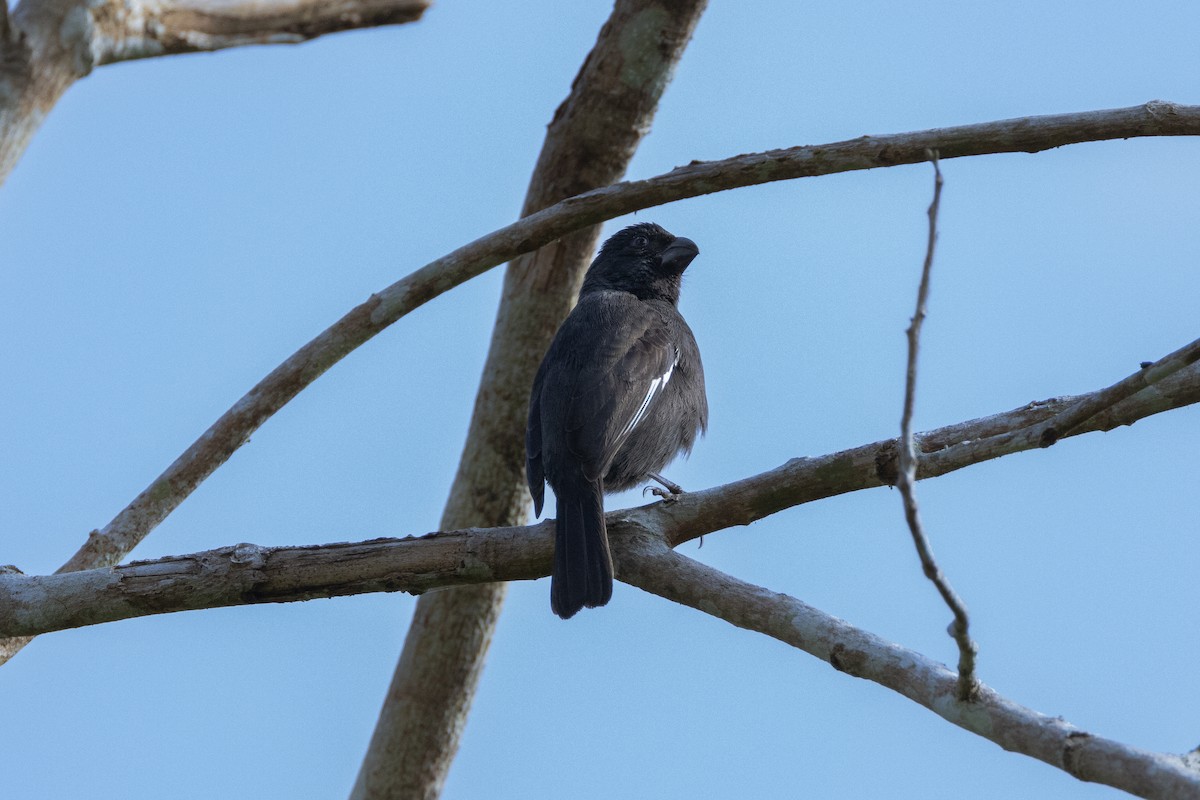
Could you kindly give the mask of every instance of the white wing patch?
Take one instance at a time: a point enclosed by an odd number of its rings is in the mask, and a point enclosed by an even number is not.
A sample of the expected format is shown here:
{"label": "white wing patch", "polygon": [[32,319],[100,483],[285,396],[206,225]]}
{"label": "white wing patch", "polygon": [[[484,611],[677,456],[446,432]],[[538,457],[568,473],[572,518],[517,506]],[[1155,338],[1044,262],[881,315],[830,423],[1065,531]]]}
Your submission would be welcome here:
{"label": "white wing patch", "polygon": [[644,419],[655,397],[662,392],[669,381],[679,360],[679,351],[675,349],[673,359],[665,373],[652,380],[645,396],[634,416],[621,432],[618,438],[624,438]]}

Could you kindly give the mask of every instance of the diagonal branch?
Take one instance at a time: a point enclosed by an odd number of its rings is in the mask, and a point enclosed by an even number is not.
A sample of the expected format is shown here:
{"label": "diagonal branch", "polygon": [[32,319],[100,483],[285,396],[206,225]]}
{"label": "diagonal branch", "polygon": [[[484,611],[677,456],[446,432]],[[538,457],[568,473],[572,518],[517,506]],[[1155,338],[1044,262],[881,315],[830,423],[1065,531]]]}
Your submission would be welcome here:
{"label": "diagonal branch", "polygon": [[[1197,339],[1105,389],[1085,395],[1037,425],[1019,430],[1002,432],[972,444],[972,450],[989,450],[994,457],[1037,447],[1048,447],[1095,417],[1104,417],[1107,413],[1123,404],[1126,399],[1168,380],[1178,373],[1192,368],[1200,358],[1200,339]],[[962,455],[960,449],[953,447],[930,453],[921,459],[920,468],[923,476],[927,470],[952,469]]]}
{"label": "diagonal branch", "polygon": [[[750,524],[784,508],[858,490],[897,483],[899,439],[890,439],[822,456],[794,459],[776,469],[715,489],[690,492],[680,498],[670,509],[669,542],[673,547],[712,532],[710,515],[720,515],[722,527]],[[1045,422],[1081,403],[1090,403],[1109,390],[1105,389],[1083,395],[1052,398],[995,415],[943,427],[914,437],[921,451],[918,466],[918,479],[937,477],[973,464],[1040,447],[1037,436],[1026,433],[1040,428]],[[1070,431],[1069,437],[1093,431],[1108,431],[1170,409],[1200,403],[1200,364],[1195,363],[1094,415]],[[1002,449],[993,445],[998,439],[1010,443]]]}
{"label": "diagonal branch", "polygon": [[[550,522],[535,525],[451,530],[425,536],[317,546],[268,548],[245,544],[182,556],[48,576],[26,576],[0,567],[0,636],[26,636],[139,616],[253,603],[285,602],[379,591],[425,592],[442,587],[539,578],[549,573],[552,548]],[[894,439],[816,458],[796,459],[780,468],[725,485],[686,494],[669,506],[659,503],[609,513],[608,520],[616,542],[647,529],[662,535],[673,546],[729,527],[747,524],[791,507],[834,495],[883,485],[894,465],[899,441]],[[923,479],[997,457],[993,449],[974,446],[999,432],[1034,429],[1072,406],[1101,395],[1105,390],[1078,397],[1058,398],[927,432],[916,438],[930,447],[962,447],[964,455],[953,466],[935,473],[922,471]],[[1105,430],[1175,408],[1200,402],[1200,365],[1195,364],[1116,405],[1073,431],[1070,436]]]}
{"label": "diagonal branch", "polygon": [[791,597],[749,584],[670,550],[655,535],[628,536],[621,551],[620,578],[648,592],[711,614],[739,627],[763,633],[830,663],[838,671],[876,682],[920,704],[950,722],[1012,751],[1044,761],[1080,780],[1106,784],[1142,797],[1179,799],[1200,797],[1200,772],[1179,756],[1148,751],[1082,731],[1059,717],[1049,717],[1015,703],[980,683],[970,703],[958,699],[957,676],[943,665],[909,649],[891,643]]}
{"label": "diagonal branch", "polygon": [[[1013,751],[1046,761],[1081,780],[1103,783],[1148,798],[1191,798],[1200,788],[1200,771],[1181,757],[1146,751],[1081,731],[1058,717],[1048,717],[1021,706],[979,684],[969,704],[957,699],[957,677],[950,670],[920,654],[888,642],[791,597],[748,584],[669,550],[654,530],[623,515],[614,540],[620,579],[644,590],[783,641],[830,663],[837,670],[881,684],[932,710],[944,719]],[[52,576],[50,585],[25,587],[6,596],[50,606],[71,597],[70,587],[89,587],[102,603],[92,608],[104,609],[115,592],[122,592],[126,608],[147,609],[185,596],[188,583],[203,580],[204,572],[222,575],[225,602],[279,602],[333,594],[429,586],[428,571],[457,569],[479,580],[491,556],[505,563],[493,577],[517,580],[546,574],[552,554],[551,526],[546,523],[528,528],[456,532],[429,537],[304,548],[261,548],[245,545],[107,570]],[[0,589],[8,590],[13,574],[0,573]],[[13,630],[6,610],[2,630]],[[0,608],[21,608],[6,601]]]}

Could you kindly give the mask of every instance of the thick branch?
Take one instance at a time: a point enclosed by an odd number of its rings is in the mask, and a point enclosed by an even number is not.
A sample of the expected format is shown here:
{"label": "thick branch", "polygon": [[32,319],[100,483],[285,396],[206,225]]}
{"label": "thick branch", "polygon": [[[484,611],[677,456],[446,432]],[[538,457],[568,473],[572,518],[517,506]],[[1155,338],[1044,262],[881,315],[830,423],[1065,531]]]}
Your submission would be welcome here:
{"label": "thick branch", "polygon": [[[138,616],[252,603],[283,602],[379,591],[424,592],[434,588],[543,577],[550,572],[552,524],[448,531],[425,536],[306,547],[266,548],[245,544],[189,555],[50,576],[28,576],[0,570],[0,635],[21,637]],[[615,553],[625,539],[647,529],[661,533],[672,546],[736,525],[743,525],[806,502],[884,484],[894,479],[897,438],[816,458],[796,459],[777,469],[722,486],[683,495],[670,505],[659,503],[607,515]],[[1086,395],[1051,399],[1002,413],[929,431],[916,437],[924,447],[963,449],[953,466],[935,473],[921,472],[922,479],[997,457],[990,448],[971,446],[999,433],[1035,428],[1065,409],[1102,394],[1104,390]],[[1129,398],[1074,430],[1071,435],[1107,430],[1170,409],[1200,402],[1200,365],[1194,365]]]}
{"label": "thick branch", "polygon": [[[712,162],[699,162],[651,179],[617,184],[565,200],[468,244],[432,262],[372,296],[286,360],[223,415],[123,511],[94,536],[61,569],[70,570],[117,563],[278,410],[347,354],[426,302],[501,263],[537,249],[569,233],[626,213],[694,196],[767,182],[922,161],[927,148],[939,149],[942,158],[1020,151],[1034,152],[1071,143],[1140,136],[1200,134],[1200,106],[1181,106],[1157,101],[1133,108],[1020,119],[882,137],[865,137],[835,144],[771,151]],[[526,277],[528,287],[542,289],[534,279]]]}
{"label": "thick branch", "polygon": [[230,2],[173,2],[169,0],[23,0],[9,16],[0,17],[0,184],[8,176],[46,115],[71,84],[90,73],[95,66],[134,58],[218,49],[249,44],[295,43],[337,31],[410,22],[420,18],[431,0],[234,0]]}
{"label": "thick branch", "polygon": [[94,26],[91,48],[96,66],[122,61],[164,55],[217,50],[247,45],[301,43],[329,33],[412,22],[421,18],[432,0],[270,0],[238,0],[216,3],[206,0],[163,2],[156,0],[112,0],[99,6],[90,6]]}
{"label": "thick branch", "polygon": [[[573,226],[574,232],[512,261],[506,273],[502,297],[466,443],[442,521],[442,527],[517,525],[527,518],[529,499],[524,480],[524,422],[535,368],[573,302],[600,230],[595,226]],[[570,93],[551,121],[521,212],[527,216],[565,198],[619,180],[651,122],[661,96],[707,0],[618,0],[575,80]],[[504,596],[503,583],[422,596],[352,795],[354,799],[438,796],[460,736]]]}
{"label": "thick branch", "polygon": [[246,543],[190,554],[118,566],[38,577],[0,571],[0,632],[26,635],[143,616],[207,608],[294,601],[377,592],[421,592],[438,587],[538,578],[546,574],[552,553],[551,523],[533,526],[450,531],[418,537],[296,547],[263,547]]}
{"label": "thick branch", "polygon": [[940,663],[860,629],[789,596],[749,584],[672,551],[654,536],[630,537],[620,554],[621,579],[652,593],[718,617],[742,628],[763,633],[800,649],[853,676],[868,679],[897,692],[959,726],[1009,750],[1039,759],[1081,780],[1106,784],[1142,797],[1182,800],[1200,797],[1200,772],[1187,764],[1183,757],[1147,751],[1082,731],[1059,717],[1050,717],[1014,703],[979,683],[970,703],[956,698],[958,676]]}

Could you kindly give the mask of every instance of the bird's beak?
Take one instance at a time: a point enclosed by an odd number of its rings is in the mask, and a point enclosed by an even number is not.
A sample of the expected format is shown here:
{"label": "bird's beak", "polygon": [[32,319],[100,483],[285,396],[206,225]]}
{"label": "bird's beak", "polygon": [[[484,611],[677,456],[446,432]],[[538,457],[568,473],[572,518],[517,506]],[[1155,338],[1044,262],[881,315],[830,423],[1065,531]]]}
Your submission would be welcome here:
{"label": "bird's beak", "polygon": [[661,262],[664,270],[675,274],[681,274],[698,254],[699,250],[696,244],[691,240],[685,237],[677,237],[672,242],[661,254]]}

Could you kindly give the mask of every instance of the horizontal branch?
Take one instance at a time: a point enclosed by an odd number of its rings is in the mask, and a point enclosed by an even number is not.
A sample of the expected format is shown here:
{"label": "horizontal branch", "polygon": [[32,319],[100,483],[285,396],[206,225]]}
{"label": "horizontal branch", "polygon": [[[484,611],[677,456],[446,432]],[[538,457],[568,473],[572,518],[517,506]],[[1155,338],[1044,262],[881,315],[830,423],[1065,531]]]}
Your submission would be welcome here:
{"label": "horizontal branch", "polygon": [[105,3],[89,5],[94,23],[91,47],[96,65],[163,55],[217,50],[247,45],[300,43],[329,33],[412,22],[421,18],[432,0],[239,0],[220,2],[202,0],[162,2],[158,0],[111,0]]}
{"label": "horizontal branch", "polygon": [[686,198],[762,183],[924,161],[926,149],[937,149],[943,159],[1006,152],[1034,152],[1073,143],[1130,137],[1200,134],[1200,107],[1154,101],[1138,107],[1018,119],[878,137],[865,137],[827,145],[799,147],[740,156],[713,162],[696,162],[651,179],[616,184],[562,201],[468,244],[432,262],[372,296],[287,359],[224,414],[172,464],[102,530],[94,532],[60,572],[116,564],[279,409],[349,353],[424,303],[497,265],[534,250],[574,230],[632,212]]}
{"label": "horizontal branch", "polygon": [[[14,571],[0,572],[0,637],[21,637],[146,615],[265,602],[282,602],[383,591],[420,593],[436,587],[541,578],[549,573],[552,553],[551,523],[537,525],[441,532],[418,537],[303,547],[264,547],[242,544],[194,554],[49,576],[26,576]],[[894,481],[898,440],[892,439],[816,458],[794,459],[777,469],[722,486],[685,494],[669,506],[659,503],[609,513],[608,521],[614,553],[619,553],[630,536],[646,530],[656,531],[672,546],[726,528],[749,523],[792,506]],[[919,446],[957,452],[958,457],[918,476],[924,479],[998,456],[992,449],[974,446],[982,439],[1035,426],[1092,395],[1033,403],[1004,413],[930,431],[917,437]],[[1130,397],[1071,432],[1071,436],[1133,423],[1136,419],[1200,401],[1200,365],[1193,365]],[[0,653],[21,643],[0,639]]]}
{"label": "horizontal branch", "polygon": [[970,702],[957,699],[958,676],[944,665],[911,650],[889,642],[789,596],[749,584],[670,550],[655,536],[640,536],[622,551],[621,579],[646,591],[718,617],[736,626],[768,635],[830,663],[836,670],[878,683],[927,708],[952,723],[1012,751],[1039,759],[1081,780],[1109,785],[1142,797],[1181,800],[1200,797],[1200,772],[1180,756],[1151,752],[1082,731],[1059,717],[1050,717],[1010,701],[987,686],[977,683]]}
{"label": "horizontal branch", "polygon": [[551,522],[538,525],[442,532],[425,536],[296,547],[265,547],[244,543],[186,555],[43,577],[25,576],[15,572],[0,573],[0,636],[40,634],[54,630],[164,613],[252,604],[286,602],[377,592],[403,591],[416,594],[442,586],[534,579],[547,574],[553,549]]}

